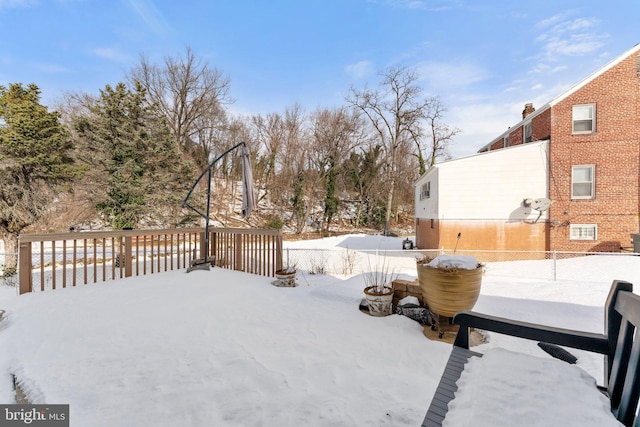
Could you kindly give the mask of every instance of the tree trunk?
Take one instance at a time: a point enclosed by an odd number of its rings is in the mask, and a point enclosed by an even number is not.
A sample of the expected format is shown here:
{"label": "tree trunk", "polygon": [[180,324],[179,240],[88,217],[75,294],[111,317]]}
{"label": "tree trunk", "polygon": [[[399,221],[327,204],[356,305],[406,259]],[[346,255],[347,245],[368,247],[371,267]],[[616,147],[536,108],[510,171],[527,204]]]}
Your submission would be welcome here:
{"label": "tree trunk", "polygon": [[362,202],[358,202],[356,214],[355,225],[356,228],[358,228],[360,223],[360,217],[362,213],[362,207],[363,203]]}
{"label": "tree trunk", "polygon": [[390,233],[390,223],[393,199],[395,187],[395,176],[391,173],[389,178],[390,186],[387,196],[386,210],[385,215],[385,224],[384,235],[389,237]]}
{"label": "tree trunk", "polygon": [[0,266],[2,267],[3,275],[5,270],[11,268],[16,269],[18,260],[18,236],[3,230],[2,234],[2,238],[4,245],[4,260],[0,259]]}

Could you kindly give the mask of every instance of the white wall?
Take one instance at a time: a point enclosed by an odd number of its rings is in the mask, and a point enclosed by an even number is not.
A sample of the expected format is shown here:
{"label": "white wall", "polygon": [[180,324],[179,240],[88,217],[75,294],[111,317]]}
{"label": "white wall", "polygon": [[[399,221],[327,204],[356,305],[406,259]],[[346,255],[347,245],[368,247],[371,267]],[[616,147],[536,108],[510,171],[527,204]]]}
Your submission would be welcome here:
{"label": "white wall", "polygon": [[[522,206],[523,199],[548,197],[548,141],[541,141],[488,152],[437,164],[433,167],[416,182],[416,217],[432,219],[470,219],[503,220],[518,222],[526,219],[533,220],[537,218],[538,212]],[[420,201],[419,196],[422,185],[431,180],[431,198]],[[540,219],[546,219],[545,212]]]}
{"label": "white wall", "polygon": [[[430,168],[415,184],[415,206],[416,217],[423,218],[438,218],[438,200],[439,168],[436,166]],[[430,190],[431,198],[420,200],[420,196],[422,189],[422,185],[430,181],[431,183],[431,192]],[[419,211],[422,215],[416,215]]]}

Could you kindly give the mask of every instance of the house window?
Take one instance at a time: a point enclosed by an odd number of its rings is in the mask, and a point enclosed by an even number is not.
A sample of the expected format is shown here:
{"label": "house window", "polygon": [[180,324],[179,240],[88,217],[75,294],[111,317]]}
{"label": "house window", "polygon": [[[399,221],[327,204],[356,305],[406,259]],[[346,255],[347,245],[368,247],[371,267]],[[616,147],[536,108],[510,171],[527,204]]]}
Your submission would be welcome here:
{"label": "house window", "polygon": [[572,132],[575,134],[580,134],[591,133],[595,131],[595,104],[587,104],[585,105],[574,105],[572,108]]}
{"label": "house window", "polygon": [[430,198],[430,181],[425,184],[422,185],[421,190],[420,196],[420,200],[422,200],[426,198]]}
{"label": "house window", "polygon": [[430,220],[431,229],[434,229],[435,227],[435,220],[433,219]]}
{"label": "house window", "polygon": [[532,124],[533,123],[529,122],[524,125],[523,131],[524,143],[527,143],[532,142]]}
{"label": "house window", "polygon": [[591,199],[595,197],[595,165],[580,165],[572,167],[572,192],[571,199]]}
{"label": "house window", "polygon": [[593,224],[570,224],[570,240],[597,240],[597,225]]}
{"label": "house window", "polygon": [[508,135],[503,138],[504,148],[509,147],[509,137]]}

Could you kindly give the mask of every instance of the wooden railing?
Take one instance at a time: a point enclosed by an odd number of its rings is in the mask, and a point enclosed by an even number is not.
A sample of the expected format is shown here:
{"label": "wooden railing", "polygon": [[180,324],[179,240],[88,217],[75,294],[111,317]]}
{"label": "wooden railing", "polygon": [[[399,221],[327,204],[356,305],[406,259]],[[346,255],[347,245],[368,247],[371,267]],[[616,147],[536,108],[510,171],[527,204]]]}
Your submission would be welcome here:
{"label": "wooden railing", "polygon": [[[204,228],[181,228],[183,229],[129,230],[23,235],[19,236],[19,294],[107,281],[127,277],[159,273],[188,267],[196,260],[211,259],[216,266],[271,277],[282,267],[282,237],[278,230],[254,229],[210,228],[209,251],[205,247]],[[208,251],[208,258],[203,257]]]}

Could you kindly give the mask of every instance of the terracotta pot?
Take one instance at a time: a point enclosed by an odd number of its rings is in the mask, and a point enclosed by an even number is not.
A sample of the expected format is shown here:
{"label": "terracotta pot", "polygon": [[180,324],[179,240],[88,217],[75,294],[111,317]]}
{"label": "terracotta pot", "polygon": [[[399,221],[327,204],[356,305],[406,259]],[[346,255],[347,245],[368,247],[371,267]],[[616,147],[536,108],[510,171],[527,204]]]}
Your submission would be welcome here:
{"label": "terracotta pot", "polygon": [[472,309],[476,302],[480,293],[482,274],[482,266],[472,270],[455,269],[445,270],[430,267],[426,265],[417,264],[418,277],[421,290],[425,301],[428,306],[429,310],[441,316],[452,317],[459,311]]}
{"label": "terracotta pot", "polygon": [[392,314],[392,305],[394,290],[390,287],[384,287],[384,292],[380,293],[375,291],[375,285],[364,289],[365,297],[369,308],[369,312],[372,316],[379,317],[383,317]]}

